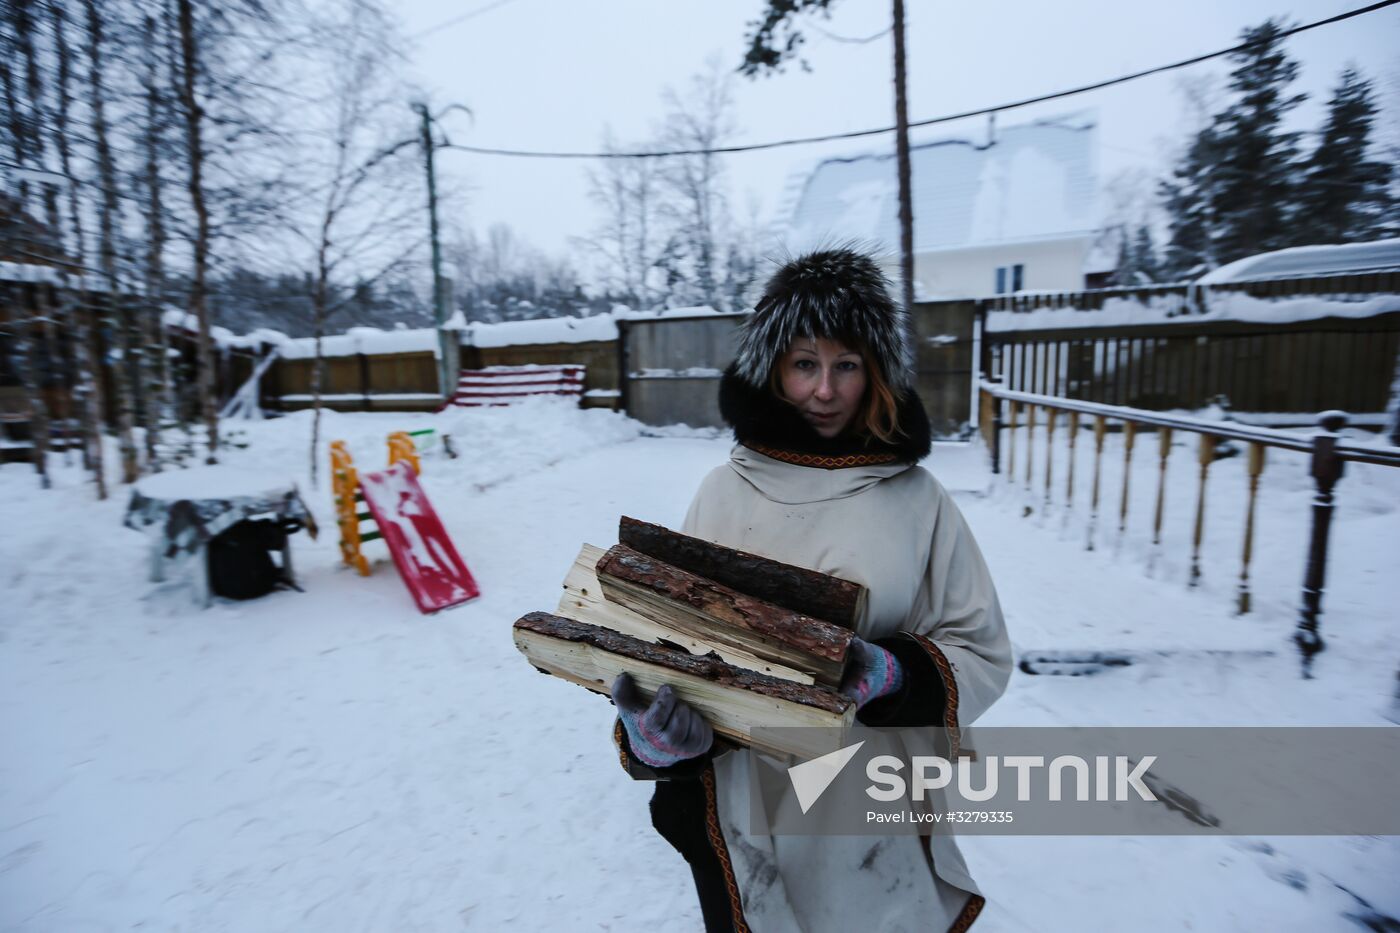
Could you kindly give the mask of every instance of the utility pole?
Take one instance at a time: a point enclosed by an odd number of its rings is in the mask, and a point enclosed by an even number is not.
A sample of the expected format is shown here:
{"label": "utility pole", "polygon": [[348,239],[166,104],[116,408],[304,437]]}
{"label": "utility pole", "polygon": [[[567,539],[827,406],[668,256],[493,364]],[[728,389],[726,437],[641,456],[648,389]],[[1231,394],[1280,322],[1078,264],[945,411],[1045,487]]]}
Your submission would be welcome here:
{"label": "utility pole", "polygon": [[893,0],[894,81],[895,86],[896,136],[901,254],[902,297],[907,312],[912,314],[914,306],[914,274],[912,212],[912,189],[906,86],[906,67],[904,5],[903,0]]}
{"label": "utility pole", "polygon": [[422,118],[422,144],[425,160],[427,178],[433,281],[433,300],[435,325],[438,331],[439,347],[437,370],[440,392],[445,400],[449,397],[454,379],[450,369],[448,334],[444,329],[447,317],[445,280],[442,275],[436,190],[433,153],[435,148],[432,132],[432,119],[426,103],[419,102],[412,105]]}

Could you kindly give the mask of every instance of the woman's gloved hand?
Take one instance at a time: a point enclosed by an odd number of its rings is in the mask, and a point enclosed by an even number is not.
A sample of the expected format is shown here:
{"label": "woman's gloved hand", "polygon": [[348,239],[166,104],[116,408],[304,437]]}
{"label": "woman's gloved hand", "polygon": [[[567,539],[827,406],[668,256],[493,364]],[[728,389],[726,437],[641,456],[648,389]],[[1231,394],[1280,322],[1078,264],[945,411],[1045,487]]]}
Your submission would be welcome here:
{"label": "woman's gloved hand", "polygon": [[697,757],[708,751],[713,743],[713,729],[698,712],[677,697],[669,685],[662,685],[649,706],[642,699],[631,676],[625,672],[618,675],[612,686],[612,697],[618,711],[618,717],[627,731],[632,753],[650,767],[669,767],[681,761]]}
{"label": "woman's gloved hand", "polygon": [[903,684],[903,670],[897,659],[887,650],[858,638],[853,639],[849,647],[847,665],[838,691],[855,700],[858,709],[875,699],[897,692]]}

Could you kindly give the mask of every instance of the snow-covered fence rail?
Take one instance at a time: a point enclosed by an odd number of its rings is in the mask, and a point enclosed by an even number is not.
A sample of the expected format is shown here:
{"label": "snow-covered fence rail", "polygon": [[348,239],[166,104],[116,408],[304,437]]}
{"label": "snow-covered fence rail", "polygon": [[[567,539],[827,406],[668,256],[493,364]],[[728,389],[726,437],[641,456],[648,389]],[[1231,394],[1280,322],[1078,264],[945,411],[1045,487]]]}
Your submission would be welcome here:
{"label": "snow-covered fence rail", "polygon": [[[981,428],[991,456],[992,470],[1014,485],[1020,471],[1026,494],[1050,506],[1059,484],[1054,475],[1056,424],[1066,423],[1067,469],[1062,504],[1066,510],[1074,505],[1076,446],[1082,428],[1091,428],[1094,447],[1086,549],[1094,550],[1098,530],[1104,440],[1111,424],[1121,431],[1124,460],[1118,510],[1118,536],[1124,535],[1129,516],[1131,468],[1137,434],[1155,430],[1157,437],[1158,479],[1152,527],[1154,549],[1161,547],[1168,460],[1175,431],[1197,436],[1198,479],[1191,547],[1189,586],[1201,581],[1208,481],[1211,465],[1222,456],[1221,442],[1246,443],[1248,487],[1236,600],[1239,615],[1251,611],[1250,569],[1253,556],[1257,494],[1268,448],[1308,455],[1314,494],[1295,642],[1301,652],[1304,677],[1309,676],[1313,657],[1324,648],[1320,627],[1330,528],[1335,506],[1334,490],[1349,462],[1400,468],[1400,447],[1347,442],[1340,433],[1349,420],[1345,411],[1326,411],[1316,417],[1318,430],[1309,436],[1266,428],[1013,390],[984,382],[980,388]],[[1037,475],[1036,431],[1044,423],[1043,476]],[[1024,470],[1017,471],[1017,437],[1024,426]]]}
{"label": "snow-covered fence rail", "polygon": [[1372,296],[1400,293],[1400,268],[1376,271],[1278,277],[1215,282],[1184,282],[1090,289],[1079,291],[1046,291],[1024,292],[980,298],[978,302],[985,310],[1024,313],[1044,310],[1109,311],[1124,302],[1137,304],[1169,317],[1184,315],[1208,316],[1229,310],[1233,297],[1240,294],[1263,299],[1315,297],[1338,301],[1363,301]]}

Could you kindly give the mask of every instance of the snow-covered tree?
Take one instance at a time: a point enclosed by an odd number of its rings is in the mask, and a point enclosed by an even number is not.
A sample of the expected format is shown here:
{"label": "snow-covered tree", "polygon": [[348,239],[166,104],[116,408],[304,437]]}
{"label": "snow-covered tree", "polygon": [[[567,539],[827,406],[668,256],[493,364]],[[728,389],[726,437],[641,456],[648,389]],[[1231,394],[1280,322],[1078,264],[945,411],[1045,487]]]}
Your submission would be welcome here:
{"label": "snow-covered tree", "polygon": [[1377,109],[1372,83],[1353,68],[1345,69],[1329,103],[1327,117],[1316,147],[1308,160],[1298,202],[1298,223],[1306,232],[1306,242],[1339,243],[1371,240],[1394,230],[1395,206],[1389,190],[1393,166],[1388,162],[1373,157],[1372,131]]}
{"label": "snow-covered tree", "polygon": [[[663,195],[657,160],[637,158],[610,158],[589,172],[589,197],[600,210],[602,219],[591,235],[581,243],[598,261],[600,278],[605,288],[637,308],[649,308],[655,306],[657,294],[651,281],[664,244],[661,213]],[[630,148],[619,146],[608,132],[604,140],[604,152],[621,153]],[[638,143],[630,151],[640,151],[652,147],[652,143]]]}
{"label": "snow-covered tree", "polygon": [[1305,95],[1288,93],[1288,87],[1296,78],[1300,67],[1283,50],[1282,23],[1271,19],[1260,26],[1246,30],[1242,38],[1250,45],[1231,57],[1237,64],[1229,86],[1237,100],[1216,119],[1219,185],[1214,194],[1214,211],[1218,229],[1216,243],[1220,263],[1291,245],[1294,234],[1290,227],[1297,190],[1299,132],[1282,130],[1286,115],[1305,99]]}
{"label": "snow-covered tree", "polygon": [[[703,303],[716,308],[728,308],[728,301],[722,290],[727,248],[725,239],[731,225],[722,157],[710,151],[691,155],[669,157],[662,162],[661,175],[669,194],[665,206],[671,229],[671,248],[667,252],[679,266],[682,262],[687,271],[683,278],[691,287],[684,293],[670,295],[672,303],[689,304]],[[735,132],[733,79],[716,58],[710,60],[703,71],[692,77],[684,93],[668,88],[663,94],[666,110],[659,142],[666,150],[712,150],[725,144]]]}
{"label": "snow-covered tree", "polygon": [[1288,91],[1300,68],[1283,50],[1283,23],[1272,19],[1259,26],[1246,29],[1241,36],[1245,47],[1229,56],[1235,65],[1228,88],[1234,100],[1197,133],[1160,189],[1171,226],[1165,261],[1173,274],[1182,275],[1223,264],[1242,257],[1292,245],[1297,232],[1292,228],[1299,185],[1298,132],[1283,129],[1285,118],[1306,96]]}

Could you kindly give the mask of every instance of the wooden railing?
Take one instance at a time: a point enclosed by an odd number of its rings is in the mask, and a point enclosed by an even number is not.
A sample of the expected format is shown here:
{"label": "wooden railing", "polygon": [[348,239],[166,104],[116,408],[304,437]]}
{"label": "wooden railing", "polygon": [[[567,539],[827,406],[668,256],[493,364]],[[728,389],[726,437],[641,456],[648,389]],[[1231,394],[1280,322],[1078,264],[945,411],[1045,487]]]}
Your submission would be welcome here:
{"label": "wooden railing", "polygon": [[[1076,445],[1085,418],[1092,419],[1093,467],[1086,549],[1094,550],[1102,495],[1100,479],[1105,437],[1111,422],[1122,429],[1124,467],[1118,507],[1118,530],[1121,536],[1128,520],[1131,468],[1137,435],[1146,429],[1157,431],[1158,480],[1152,529],[1154,547],[1161,544],[1168,459],[1175,431],[1196,434],[1199,475],[1192,535],[1188,586],[1196,586],[1201,578],[1201,549],[1205,530],[1207,484],[1212,463],[1217,459],[1217,445],[1226,439],[1247,444],[1248,496],[1239,576],[1236,588],[1236,610],[1242,614],[1251,611],[1250,567],[1254,546],[1255,506],[1267,448],[1308,454],[1315,491],[1312,506],[1310,539],[1294,641],[1301,652],[1303,676],[1310,677],[1312,658],[1324,648],[1320,627],[1330,525],[1334,510],[1334,491],[1348,461],[1400,468],[1400,447],[1373,447],[1348,443],[1338,434],[1347,424],[1346,412],[1330,411],[1318,415],[1318,431],[1308,436],[1265,428],[1012,390],[984,381],[980,387],[981,429],[991,454],[993,474],[1004,474],[1010,483],[1017,482],[1017,429],[1025,427],[1024,486],[1031,495],[1042,482],[1044,503],[1049,504],[1058,484],[1053,474],[1055,429],[1062,416],[1067,422],[1066,438],[1068,458],[1064,506],[1073,506]],[[1036,431],[1042,421],[1046,439],[1043,481],[1034,460]]]}

